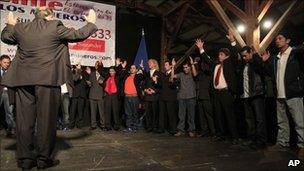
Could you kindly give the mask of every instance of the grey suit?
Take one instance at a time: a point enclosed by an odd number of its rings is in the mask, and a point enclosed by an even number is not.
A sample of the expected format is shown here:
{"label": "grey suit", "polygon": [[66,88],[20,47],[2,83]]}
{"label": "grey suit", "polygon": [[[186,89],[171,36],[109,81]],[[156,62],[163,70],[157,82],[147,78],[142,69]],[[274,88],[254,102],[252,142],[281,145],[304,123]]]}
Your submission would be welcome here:
{"label": "grey suit", "polygon": [[[61,21],[56,20],[48,21],[41,18],[36,18],[31,22],[23,23],[19,23],[14,26],[8,25],[5,27],[1,35],[1,40],[5,43],[19,46],[18,49],[9,69],[3,79],[1,84],[11,87],[16,87],[16,111],[17,151],[17,157],[20,162],[26,160],[47,159],[51,157],[55,145],[56,135],[56,122],[60,101],[60,85],[67,83],[71,83],[71,75],[68,46],[68,42],[74,42],[81,41],[87,38],[97,30],[96,26],[90,22],[78,30],[70,29],[64,26]],[[36,121],[37,119],[37,156],[34,152],[33,143],[33,134]]]}
{"label": "grey suit", "polygon": [[91,113],[91,127],[96,127],[97,125],[96,116],[97,118],[97,111],[99,115],[101,127],[105,128],[105,124],[104,105],[104,91],[102,86],[99,82],[99,81],[103,82],[104,80],[100,73],[98,78],[97,80],[97,76],[98,76],[97,72],[99,73],[98,71],[93,71],[90,75],[89,81],[90,79],[91,85],[89,94]]}

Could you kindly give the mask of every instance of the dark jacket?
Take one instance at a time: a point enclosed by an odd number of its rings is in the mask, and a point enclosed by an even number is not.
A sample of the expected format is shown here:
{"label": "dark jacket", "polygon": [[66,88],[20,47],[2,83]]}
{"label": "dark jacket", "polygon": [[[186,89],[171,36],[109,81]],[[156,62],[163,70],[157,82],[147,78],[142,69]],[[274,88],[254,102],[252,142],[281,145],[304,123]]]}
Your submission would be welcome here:
{"label": "dark jacket", "polygon": [[170,73],[161,73],[161,78],[160,76],[161,83],[160,96],[160,100],[169,101],[176,101],[177,99],[177,81],[175,81],[171,82],[170,79],[171,75],[171,71]]}
{"label": "dark jacket", "polygon": [[[223,63],[223,74],[225,78],[228,88],[228,89],[233,95],[237,95],[238,91],[237,80],[238,79],[237,74],[238,56],[237,50],[235,46],[232,46],[230,49],[230,57],[224,60]],[[206,62],[212,69],[212,81],[213,79],[214,73],[214,69],[217,64],[219,64],[218,60],[216,59],[212,59],[208,56],[206,52],[205,52],[201,54],[202,57]]]}
{"label": "dark jacket", "polygon": [[[9,104],[11,105],[15,104],[15,89],[13,88],[8,87],[7,94],[8,92]],[[0,85],[0,99],[1,97],[5,86]],[[0,76],[0,83],[2,79],[2,76]],[[1,71],[1,67],[0,69]]]}
{"label": "dark jacket", "polygon": [[213,72],[211,67],[207,64],[205,60],[204,61],[202,58],[200,67],[201,66],[198,71],[198,75],[195,78],[197,90],[197,95],[198,99],[210,100],[210,94],[212,83],[212,79],[213,75],[212,74]]}
{"label": "dark jacket", "polygon": [[[262,58],[257,54],[253,54],[252,58],[248,63],[248,72],[249,92],[249,97],[252,97],[260,95],[264,95],[265,93],[264,71]],[[246,65],[247,63],[244,61],[243,61],[240,66],[239,79],[239,95],[243,95],[244,91],[243,80],[244,82],[244,77],[243,73]]]}
{"label": "dark jacket", "polygon": [[156,70],[153,74],[153,76],[157,76],[158,77],[158,81],[156,84],[152,79],[152,77],[150,77],[150,72],[145,72],[144,75],[145,82],[144,85],[144,89],[146,89],[150,88],[154,90],[155,92],[154,94],[150,95],[145,93],[144,98],[145,101],[157,101],[159,97],[159,93],[161,86],[161,74],[160,72]]}
{"label": "dark jacket", "polygon": [[3,84],[9,87],[25,86],[30,85],[62,86],[65,82],[68,84],[72,82],[71,70],[68,47],[68,42],[76,42],[81,41],[87,38],[97,30],[96,24],[88,23],[83,27],[78,30],[73,30],[75,29],[65,27],[60,20],[47,21],[41,18],[36,18],[31,22],[23,23],[19,23],[14,26],[8,25],[3,29],[1,36],[1,40],[5,43],[18,46],[18,48],[15,57],[2,81]]}
{"label": "dark jacket", "polygon": [[[144,79],[144,75],[142,74],[136,74],[134,78],[134,85],[135,85],[138,97],[138,98],[142,100],[144,95],[143,93]],[[124,92],[122,92],[125,96],[124,91],[125,87],[125,83],[126,79],[130,76],[130,74],[127,70],[123,70],[121,73],[122,79],[122,91]]]}
{"label": "dark jacket", "polygon": [[[115,67],[116,74],[115,75],[115,81],[117,88],[117,93],[119,98],[122,98],[124,93],[123,90],[122,75],[121,73],[126,69],[124,69],[120,66],[122,65]],[[103,68],[101,72],[102,75],[105,79],[103,85],[104,89],[105,89],[107,85],[107,81],[110,77],[109,69],[107,69]],[[108,92],[104,91],[106,95],[108,94],[106,93]]]}
{"label": "dark jacket", "polygon": [[86,78],[85,71],[81,71],[81,73],[78,73],[74,72],[73,75],[74,87],[73,92],[73,96],[71,97],[75,98],[79,98],[77,97],[83,98],[87,98],[88,93],[87,91],[88,85],[86,81]]}
{"label": "dark jacket", "polygon": [[[102,100],[104,95],[104,89],[102,85],[98,82],[101,81],[103,82],[105,78],[104,79],[99,71],[95,70],[96,71],[91,72],[89,79],[90,83],[91,82],[89,94],[89,99],[100,100]],[[96,74],[98,72],[99,72],[100,76],[98,80],[97,81]]]}
{"label": "dark jacket", "polygon": [[[285,84],[285,92],[286,98],[304,97],[304,68],[303,70],[304,63],[304,45],[302,45],[297,47],[292,48],[292,50],[289,56],[286,66],[284,82]],[[266,64],[265,68],[267,72],[271,77],[273,81],[273,82],[276,86],[276,82],[277,64],[278,60],[277,56],[273,56],[267,60],[265,64]]]}

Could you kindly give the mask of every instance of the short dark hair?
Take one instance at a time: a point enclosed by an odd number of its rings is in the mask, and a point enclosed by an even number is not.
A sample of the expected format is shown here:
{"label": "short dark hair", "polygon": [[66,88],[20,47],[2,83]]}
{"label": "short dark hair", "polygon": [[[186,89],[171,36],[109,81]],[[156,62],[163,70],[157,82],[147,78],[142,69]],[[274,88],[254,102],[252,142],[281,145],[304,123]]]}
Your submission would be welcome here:
{"label": "short dark hair", "polygon": [[169,65],[171,65],[171,61],[169,60],[165,60],[164,63],[169,63]]}
{"label": "short dark hair", "polygon": [[227,56],[230,56],[230,50],[227,48],[222,48],[218,51],[223,53]]}
{"label": "short dark hair", "polygon": [[111,69],[115,70],[116,73],[116,68],[114,66],[110,66],[112,67],[109,67],[109,71]]}
{"label": "short dark hair", "polygon": [[245,46],[241,48],[240,52],[242,52],[247,51],[245,52],[250,53],[252,50],[253,49],[249,46]]}
{"label": "short dark hair", "polygon": [[289,33],[291,32],[283,31],[281,32],[278,34],[277,33],[277,37],[279,35],[281,35],[287,39],[291,39],[290,40],[292,39],[292,35]]}
{"label": "short dark hair", "polygon": [[1,55],[0,58],[1,62],[3,59],[7,59],[11,60],[11,58],[7,55]]}

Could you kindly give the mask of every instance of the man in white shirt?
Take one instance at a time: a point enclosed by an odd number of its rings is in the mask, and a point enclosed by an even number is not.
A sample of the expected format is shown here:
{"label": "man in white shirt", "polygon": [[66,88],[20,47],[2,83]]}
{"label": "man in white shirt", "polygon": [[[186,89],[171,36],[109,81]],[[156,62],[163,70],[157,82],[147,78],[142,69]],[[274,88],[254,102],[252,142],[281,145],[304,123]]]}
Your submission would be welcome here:
{"label": "man in white shirt", "polygon": [[299,47],[295,48],[291,48],[289,44],[291,40],[289,33],[281,33],[276,36],[275,41],[276,45],[280,52],[277,56],[270,58],[269,52],[263,54],[263,60],[268,64],[271,69],[268,73],[272,74],[273,79],[276,84],[277,92],[277,110],[278,128],[277,144],[270,149],[275,150],[285,150],[289,146],[290,132],[289,123],[287,114],[287,110],[291,114],[291,118],[292,118],[295,124],[295,128],[297,135],[298,140],[297,144],[299,148],[298,157],[304,159],[304,119],[303,115],[304,111],[303,103],[304,83],[304,73],[302,68],[303,64],[304,50],[303,45]]}

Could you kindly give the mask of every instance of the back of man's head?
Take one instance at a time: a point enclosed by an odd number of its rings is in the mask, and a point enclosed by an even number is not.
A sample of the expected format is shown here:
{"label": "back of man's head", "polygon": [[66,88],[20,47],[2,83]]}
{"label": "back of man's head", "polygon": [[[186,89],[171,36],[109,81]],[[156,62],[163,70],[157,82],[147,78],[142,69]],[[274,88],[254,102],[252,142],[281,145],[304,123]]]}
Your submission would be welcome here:
{"label": "back of man's head", "polygon": [[35,11],[34,15],[35,13],[35,18],[39,18],[46,19],[46,17],[51,16],[54,14],[53,10],[49,8],[45,7],[38,7],[38,9],[37,7]]}

